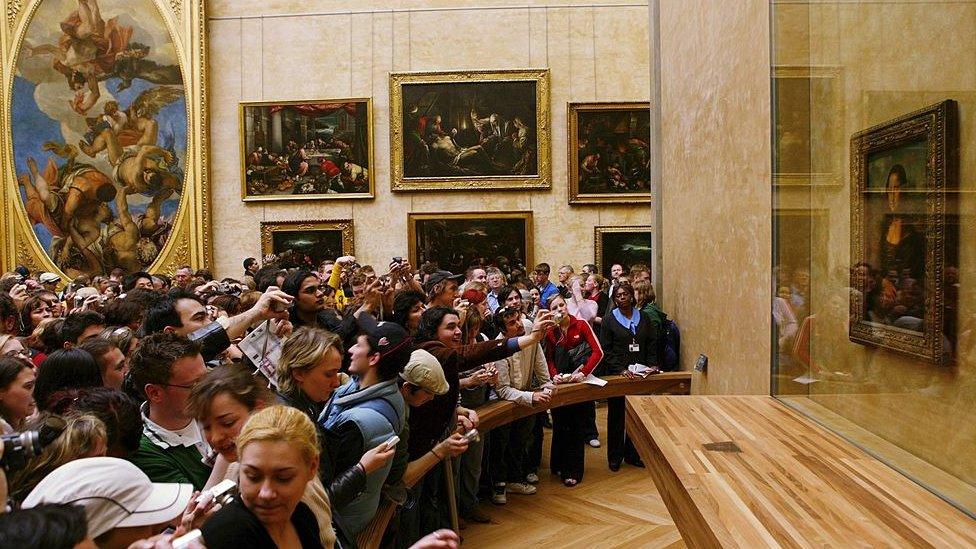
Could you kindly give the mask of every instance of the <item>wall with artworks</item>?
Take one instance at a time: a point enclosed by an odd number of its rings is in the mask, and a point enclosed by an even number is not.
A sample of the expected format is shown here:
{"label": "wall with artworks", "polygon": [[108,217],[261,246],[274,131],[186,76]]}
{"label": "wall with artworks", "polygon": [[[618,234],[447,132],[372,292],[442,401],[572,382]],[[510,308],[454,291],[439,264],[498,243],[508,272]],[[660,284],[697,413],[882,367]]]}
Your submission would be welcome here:
{"label": "wall with artworks", "polygon": [[[400,2],[392,11],[388,2],[343,0],[326,3],[216,0],[208,3],[210,86],[210,174],[213,203],[214,268],[218,274],[237,275],[242,257],[260,255],[260,222],[333,219],[353,219],[356,254],[363,264],[385,265],[393,255],[407,255],[407,213],[442,212],[533,211],[534,221],[534,260],[579,265],[593,261],[593,226],[653,225],[653,213],[648,205],[568,206],[567,143],[567,103],[577,101],[648,101],[650,88],[650,28],[646,2],[593,2],[586,6],[559,0],[542,3],[491,1]],[[390,192],[390,71],[549,68],[551,72],[552,190],[528,191]],[[238,106],[241,101],[284,100],[314,100],[347,97],[373,97],[375,199],[242,203]]]}

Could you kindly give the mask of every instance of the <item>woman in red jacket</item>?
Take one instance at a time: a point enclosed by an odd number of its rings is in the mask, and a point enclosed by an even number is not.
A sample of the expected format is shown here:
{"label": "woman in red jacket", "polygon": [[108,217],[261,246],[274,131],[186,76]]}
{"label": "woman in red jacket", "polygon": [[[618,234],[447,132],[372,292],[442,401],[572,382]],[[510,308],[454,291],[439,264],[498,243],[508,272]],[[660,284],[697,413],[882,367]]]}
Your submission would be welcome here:
{"label": "woman in red jacket", "polygon": [[[603,358],[603,352],[599,342],[588,322],[570,315],[564,298],[557,294],[549,298],[547,305],[557,323],[557,327],[545,334],[544,345],[546,357],[550,373],[555,383],[579,383],[592,372]],[[573,487],[582,480],[584,465],[585,428],[587,420],[587,407],[589,402],[552,408],[553,430],[550,457],[550,469],[561,477],[565,486]]]}

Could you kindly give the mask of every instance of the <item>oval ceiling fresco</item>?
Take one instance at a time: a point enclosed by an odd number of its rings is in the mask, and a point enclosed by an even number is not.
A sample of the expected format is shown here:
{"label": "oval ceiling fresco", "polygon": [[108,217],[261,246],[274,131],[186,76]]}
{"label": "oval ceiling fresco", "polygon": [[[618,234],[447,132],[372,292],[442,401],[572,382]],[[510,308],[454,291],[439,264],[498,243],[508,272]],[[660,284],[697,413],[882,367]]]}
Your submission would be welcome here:
{"label": "oval ceiling fresco", "polygon": [[11,143],[19,193],[37,240],[55,265],[68,275],[107,273],[118,267],[128,272],[144,270],[159,256],[171,234],[184,188],[188,124],[185,87],[175,46],[162,16],[151,0],[42,0],[32,14],[17,52],[11,102]]}

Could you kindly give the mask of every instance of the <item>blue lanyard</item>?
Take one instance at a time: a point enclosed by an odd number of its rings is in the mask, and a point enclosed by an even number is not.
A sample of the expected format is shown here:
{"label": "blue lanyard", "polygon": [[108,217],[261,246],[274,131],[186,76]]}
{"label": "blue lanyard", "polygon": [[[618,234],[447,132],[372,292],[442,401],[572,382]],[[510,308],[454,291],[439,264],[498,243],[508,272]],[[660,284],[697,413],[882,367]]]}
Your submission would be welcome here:
{"label": "blue lanyard", "polygon": [[614,308],[613,313],[617,321],[623,326],[627,326],[633,335],[636,335],[638,326],[640,319],[640,311],[635,308],[632,312],[631,318],[627,319],[620,311],[619,308]]}

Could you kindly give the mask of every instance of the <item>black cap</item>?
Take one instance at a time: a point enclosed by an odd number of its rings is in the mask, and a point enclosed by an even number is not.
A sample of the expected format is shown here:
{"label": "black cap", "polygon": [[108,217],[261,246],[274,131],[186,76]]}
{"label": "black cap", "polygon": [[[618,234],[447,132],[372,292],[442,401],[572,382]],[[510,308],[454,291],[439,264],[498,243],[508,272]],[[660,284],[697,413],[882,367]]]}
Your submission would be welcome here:
{"label": "black cap", "polygon": [[380,353],[380,360],[398,360],[402,363],[399,369],[406,365],[412,350],[412,339],[404,328],[395,322],[383,321],[378,321],[371,315],[367,313],[361,313],[356,317],[359,327],[365,334],[370,345],[371,353]]}
{"label": "black cap", "polygon": [[464,278],[463,274],[456,275],[448,271],[442,270],[438,270],[430,275],[426,283],[426,290],[429,292],[434,285],[445,280],[454,280],[458,281]]}

